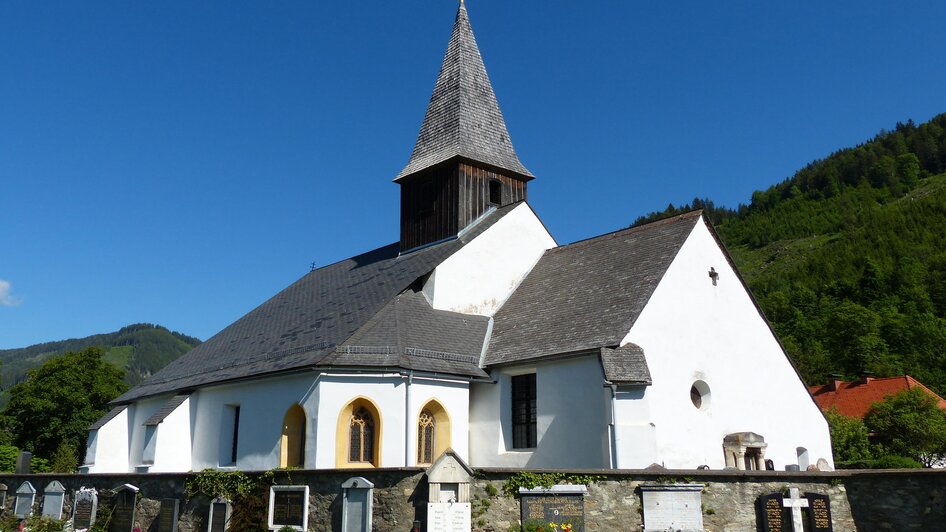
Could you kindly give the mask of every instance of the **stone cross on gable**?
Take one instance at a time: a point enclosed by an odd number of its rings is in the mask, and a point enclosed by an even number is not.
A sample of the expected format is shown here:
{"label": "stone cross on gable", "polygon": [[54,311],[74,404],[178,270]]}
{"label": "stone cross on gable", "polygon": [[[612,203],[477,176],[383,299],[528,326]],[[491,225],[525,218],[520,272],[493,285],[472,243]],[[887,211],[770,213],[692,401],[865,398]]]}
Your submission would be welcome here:
{"label": "stone cross on gable", "polygon": [[795,532],[803,532],[803,517],[801,509],[809,507],[809,502],[807,498],[802,498],[800,497],[798,488],[791,487],[789,491],[789,497],[783,499],[783,504],[785,508],[791,508],[793,525],[792,530]]}
{"label": "stone cross on gable", "polygon": [[708,273],[709,277],[712,279],[712,283],[715,287],[717,285],[717,281],[719,277],[719,273],[715,271],[715,267],[711,267]]}

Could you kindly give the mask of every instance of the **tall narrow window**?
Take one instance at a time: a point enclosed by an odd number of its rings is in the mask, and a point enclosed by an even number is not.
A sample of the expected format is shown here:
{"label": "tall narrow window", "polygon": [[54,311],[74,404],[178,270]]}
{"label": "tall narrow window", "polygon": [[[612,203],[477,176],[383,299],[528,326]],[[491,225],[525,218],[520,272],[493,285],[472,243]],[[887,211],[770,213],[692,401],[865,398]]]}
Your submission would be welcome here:
{"label": "tall narrow window", "polygon": [[355,410],[351,417],[349,432],[349,462],[372,462],[374,454],[374,420],[370,413],[367,409],[360,407]]}
{"label": "tall narrow window", "polygon": [[240,409],[240,405],[233,405],[233,421],[232,444],[230,452],[230,462],[235,465],[237,461],[238,437],[239,433]]}
{"label": "tall narrow window", "polygon": [[534,448],[537,444],[536,417],[536,374],[512,376],[512,424],[513,448]]}
{"label": "tall narrow window", "polygon": [[502,183],[498,180],[490,180],[488,184],[489,188],[489,201],[490,205],[500,206],[502,203]]}
{"label": "tall narrow window", "polygon": [[236,465],[237,457],[239,426],[240,405],[224,405],[221,415],[221,422],[219,432],[219,466],[231,466]]}
{"label": "tall narrow window", "polygon": [[418,426],[417,459],[417,464],[428,464],[432,463],[433,459],[435,432],[435,417],[430,411],[425,409],[419,417]]}

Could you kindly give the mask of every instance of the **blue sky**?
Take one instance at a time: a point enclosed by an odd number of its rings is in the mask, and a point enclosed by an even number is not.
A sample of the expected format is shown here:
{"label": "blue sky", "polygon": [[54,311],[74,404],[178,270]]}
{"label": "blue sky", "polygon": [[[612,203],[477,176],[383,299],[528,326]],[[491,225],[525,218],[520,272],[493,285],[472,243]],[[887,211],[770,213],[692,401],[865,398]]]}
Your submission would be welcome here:
{"label": "blue sky", "polygon": [[[455,1],[388,2],[5,2],[0,5],[0,349],[115,330],[133,322],[154,322],[204,340],[308,271],[310,263],[326,264],[397,240],[398,186],[390,182],[410,155],[454,20]],[[530,184],[530,202],[560,243],[568,242],[624,227],[641,214],[701,195],[728,206],[748,201],[751,193],[786,178],[807,163],[910,119],[920,122],[946,111],[946,2],[604,2],[468,0],[471,21],[517,151],[537,179]]]}

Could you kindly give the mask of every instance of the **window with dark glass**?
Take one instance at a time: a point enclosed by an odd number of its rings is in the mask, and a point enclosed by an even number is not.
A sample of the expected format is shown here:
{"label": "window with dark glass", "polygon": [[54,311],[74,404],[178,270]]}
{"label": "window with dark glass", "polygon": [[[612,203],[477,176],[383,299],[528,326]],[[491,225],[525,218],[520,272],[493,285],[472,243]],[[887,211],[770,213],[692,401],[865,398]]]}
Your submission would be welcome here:
{"label": "window with dark glass", "polygon": [[419,417],[418,426],[417,464],[428,464],[432,463],[434,443],[435,423],[435,419],[429,410],[424,410]]}
{"label": "window with dark glass", "polygon": [[502,183],[498,180],[490,180],[488,184],[489,188],[489,204],[498,206],[502,204]]}
{"label": "window with dark glass", "polygon": [[358,408],[351,417],[349,438],[350,442],[349,449],[349,462],[373,462],[373,424],[374,426],[372,415],[364,408]]}
{"label": "window with dark glass", "polygon": [[512,376],[512,424],[513,448],[535,448],[537,443],[536,422],[536,374]]}

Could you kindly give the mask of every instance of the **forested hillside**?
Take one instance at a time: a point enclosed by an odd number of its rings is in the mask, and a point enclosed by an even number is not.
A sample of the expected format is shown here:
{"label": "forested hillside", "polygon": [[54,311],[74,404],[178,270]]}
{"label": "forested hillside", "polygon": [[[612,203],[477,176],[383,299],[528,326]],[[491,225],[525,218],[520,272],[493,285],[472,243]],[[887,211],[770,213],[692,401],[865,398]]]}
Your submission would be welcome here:
{"label": "forested hillside", "polygon": [[704,208],[808,384],[823,383],[832,372],[852,378],[866,371],[881,376],[909,373],[942,395],[946,395],[946,113],[918,126],[909,121],[857,147],[841,150],[798,171],[794,176],[764,191],[755,191],[750,204],[729,210],[705,199],[641,217],[637,224],[697,208]]}
{"label": "forested hillside", "polygon": [[116,332],[95,335],[79,339],[73,339],[43,343],[23,348],[0,350],[0,377],[4,390],[24,379],[29,370],[39,366],[48,359],[69,352],[76,352],[94,346],[102,348],[105,360],[125,372],[125,380],[127,384],[134,385],[201,343],[200,340],[153,324],[134,324],[123,328]]}

